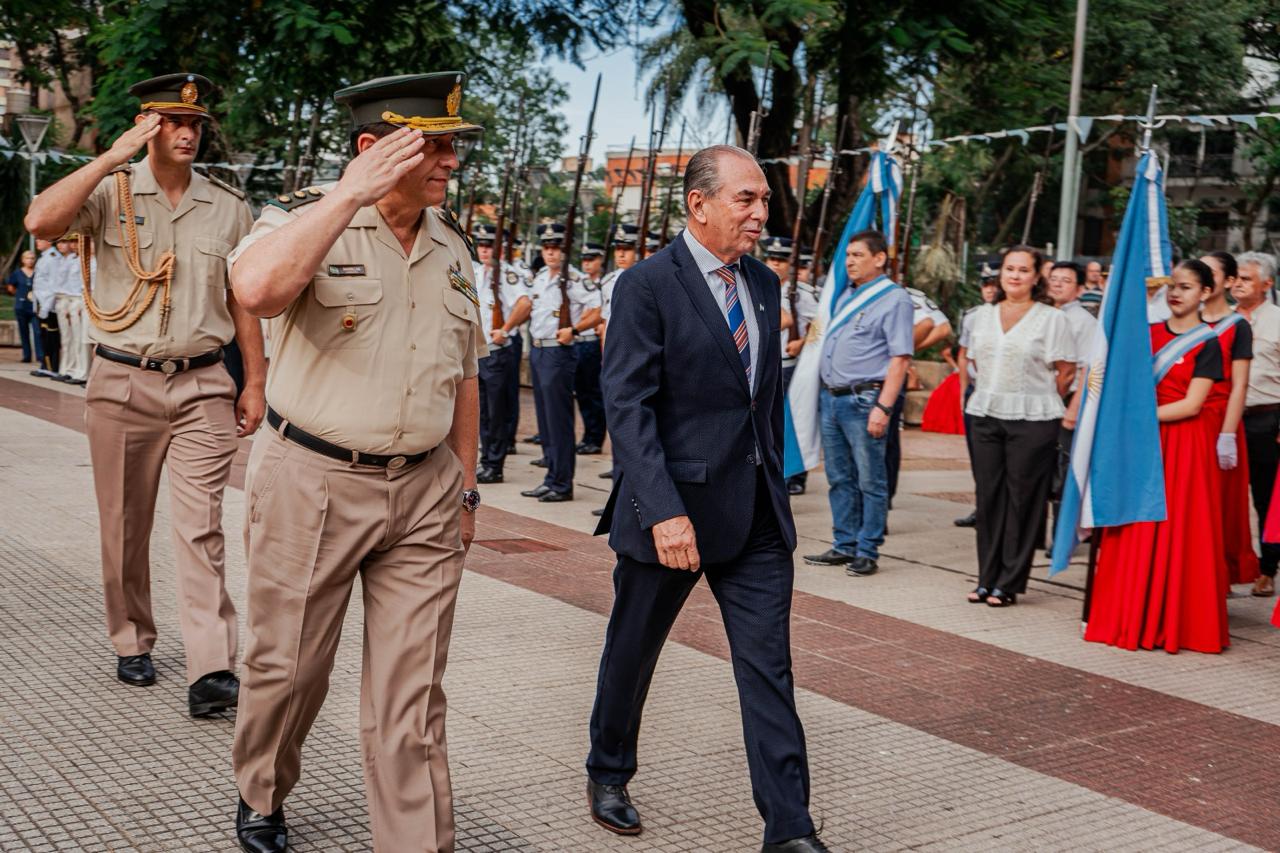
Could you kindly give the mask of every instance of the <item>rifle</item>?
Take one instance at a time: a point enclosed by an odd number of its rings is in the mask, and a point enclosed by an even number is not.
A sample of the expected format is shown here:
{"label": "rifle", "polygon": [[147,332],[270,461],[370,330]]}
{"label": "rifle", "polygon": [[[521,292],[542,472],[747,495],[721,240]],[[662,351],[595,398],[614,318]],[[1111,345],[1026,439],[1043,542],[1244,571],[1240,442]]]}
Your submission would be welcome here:
{"label": "rifle", "polygon": [[813,251],[814,259],[813,283],[816,286],[822,267],[822,241],[825,236],[828,207],[834,178],[840,173],[839,160],[842,153],[843,140],[849,123],[849,117],[846,113],[837,136],[836,149],[831,158],[828,174],[825,180],[817,228],[815,234]]}
{"label": "rifle", "polygon": [[607,270],[611,259],[611,253],[616,229],[620,203],[628,181],[632,159],[634,154],[635,138],[633,134],[630,145],[622,180],[613,204],[604,247],[604,257]]}
{"label": "rifle", "polygon": [[561,304],[559,318],[559,329],[572,328],[570,299],[568,293],[568,275],[573,244],[579,194],[593,134],[594,121],[597,108],[602,75],[598,72],[593,99],[593,103],[589,116],[586,132],[582,138],[572,193],[570,197],[565,229],[564,248],[559,279],[559,287],[561,295]]}
{"label": "rifle", "polygon": [[[493,330],[501,329],[505,323],[501,302],[500,287],[503,256],[503,244],[506,237],[506,217],[507,203],[517,150],[513,147],[505,168],[502,182],[501,199],[498,210],[497,225],[493,249],[490,260],[490,285],[493,297],[491,320]],[[523,98],[520,100],[520,125],[523,125]]]}
{"label": "rifle", "polygon": [[[517,181],[512,194],[510,220],[511,224],[510,235],[507,239],[506,243],[504,260],[508,263],[514,263],[514,243],[519,231],[519,201],[521,193],[521,184]],[[510,160],[510,173],[514,178],[516,171],[516,162],[523,162],[524,106],[523,94],[520,101],[517,132]],[[500,218],[506,215],[506,200],[504,194],[503,206],[500,210]]]}
{"label": "rifle", "polygon": [[[788,306],[793,322],[788,332],[788,342],[799,340],[798,291],[799,259],[801,246],[802,228],[805,217],[805,199],[809,172],[812,166],[814,145],[819,137],[822,117],[821,110],[821,98],[815,97],[810,100],[809,108],[812,124],[811,133],[802,140],[802,157],[797,177],[797,210],[793,231],[793,242],[790,260],[790,272],[787,296]],[[816,100],[819,109],[815,115],[814,106]]]}
{"label": "rifle", "polygon": [[667,245],[669,238],[669,224],[674,187],[679,176],[682,158],[683,144],[686,122],[683,116],[678,144],[677,158],[673,171],[673,175],[668,184],[667,192],[663,207],[662,223],[660,229],[660,248]]}
{"label": "rifle", "polygon": [[662,123],[656,131],[656,141],[652,114],[649,144],[649,153],[644,180],[638,229],[637,261],[647,256],[647,244],[648,226],[658,157],[665,132],[670,104],[670,95],[664,108]]}
{"label": "rifle", "polygon": [[769,112],[765,105],[770,93],[772,73],[771,57],[772,43],[768,42],[765,60],[764,76],[760,98],[756,109],[751,112],[747,141],[747,150],[754,156],[756,155],[762,128],[762,120],[768,116]]}

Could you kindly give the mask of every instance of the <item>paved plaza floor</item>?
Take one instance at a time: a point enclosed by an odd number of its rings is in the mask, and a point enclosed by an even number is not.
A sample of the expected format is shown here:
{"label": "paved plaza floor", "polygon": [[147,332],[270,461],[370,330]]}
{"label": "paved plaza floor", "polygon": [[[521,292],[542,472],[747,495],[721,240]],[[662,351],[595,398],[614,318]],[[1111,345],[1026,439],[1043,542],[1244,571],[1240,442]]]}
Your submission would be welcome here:
{"label": "paved plaza floor", "polygon": [[[796,696],[808,739],[814,813],[832,850],[1280,850],[1280,633],[1267,625],[1273,600],[1254,599],[1240,586],[1229,602],[1232,647],[1220,656],[1119,651],[1080,640],[1083,564],[1049,581],[1041,559],[1030,592],[1007,610],[965,604],[975,573],[974,534],[951,523],[970,509],[973,488],[961,438],[906,432],[903,476],[879,573],[867,579],[804,564],[799,555],[826,549],[830,519],[820,472],[794,504],[800,532],[793,623]],[[639,773],[629,787],[647,827],[638,838],[612,837],[588,820],[583,765],[596,670],[611,597],[611,555],[590,514],[607,496],[607,456],[579,457],[574,503],[542,505],[518,495],[541,479],[533,445],[521,444],[500,486],[488,486],[461,589],[447,677],[449,743],[460,851],[747,851],[759,849],[761,826],[751,797],[727,644],[715,602],[701,584],[674,628],[647,704]],[[152,551],[159,682],[147,690],[120,685],[103,625],[96,519],[80,389],[30,377],[11,350],[0,352],[0,710],[0,850],[232,851],[236,793],[229,760],[235,715],[193,722],[186,714],[183,651],[177,625],[167,493],[162,490]],[[327,702],[305,747],[303,778],[286,803],[294,850],[369,850],[357,731],[361,608],[358,594],[351,601]],[[229,588],[244,623],[243,464],[225,498]],[[535,423],[527,398],[521,435]]]}

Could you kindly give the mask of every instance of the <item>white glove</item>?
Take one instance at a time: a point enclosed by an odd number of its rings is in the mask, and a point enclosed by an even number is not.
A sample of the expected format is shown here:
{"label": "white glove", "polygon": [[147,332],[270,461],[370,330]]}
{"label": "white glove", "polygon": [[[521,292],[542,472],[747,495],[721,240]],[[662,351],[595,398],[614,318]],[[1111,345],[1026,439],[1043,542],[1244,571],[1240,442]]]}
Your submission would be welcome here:
{"label": "white glove", "polygon": [[1231,470],[1237,467],[1238,459],[1236,435],[1231,433],[1225,433],[1218,436],[1216,447],[1219,467],[1223,470]]}

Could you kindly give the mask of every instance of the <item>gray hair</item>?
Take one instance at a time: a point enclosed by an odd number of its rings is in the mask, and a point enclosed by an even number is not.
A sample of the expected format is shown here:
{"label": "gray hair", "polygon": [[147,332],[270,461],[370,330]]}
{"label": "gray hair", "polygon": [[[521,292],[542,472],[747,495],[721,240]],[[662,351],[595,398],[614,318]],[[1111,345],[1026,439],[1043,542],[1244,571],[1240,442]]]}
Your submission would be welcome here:
{"label": "gray hair", "polygon": [[687,163],[683,180],[683,188],[685,211],[689,214],[688,197],[692,191],[697,190],[705,197],[715,196],[723,186],[720,174],[720,163],[725,155],[734,155],[744,157],[756,163],[756,158],[745,149],[731,145],[724,144],[710,146],[697,151]]}
{"label": "gray hair", "polygon": [[1266,253],[1250,251],[1241,254],[1236,257],[1237,266],[1243,266],[1250,263],[1258,268],[1260,279],[1274,281],[1276,274],[1277,264],[1274,256]]}

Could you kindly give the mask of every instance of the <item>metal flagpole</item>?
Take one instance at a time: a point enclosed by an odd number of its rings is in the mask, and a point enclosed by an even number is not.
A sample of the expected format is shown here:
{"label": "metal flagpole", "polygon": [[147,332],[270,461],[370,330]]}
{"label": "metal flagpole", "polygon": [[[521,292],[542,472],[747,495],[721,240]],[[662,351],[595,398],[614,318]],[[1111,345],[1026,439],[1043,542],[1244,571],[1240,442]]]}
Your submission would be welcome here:
{"label": "metal flagpole", "polygon": [[1077,124],[1082,83],[1088,0],[1077,0],[1073,55],[1067,123],[1067,134],[1064,156],[1058,227],[1057,254],[1059,260],[1068,260],[1073,256],[1079,181],[1078,174],[1080,170],[1079,143]]}

